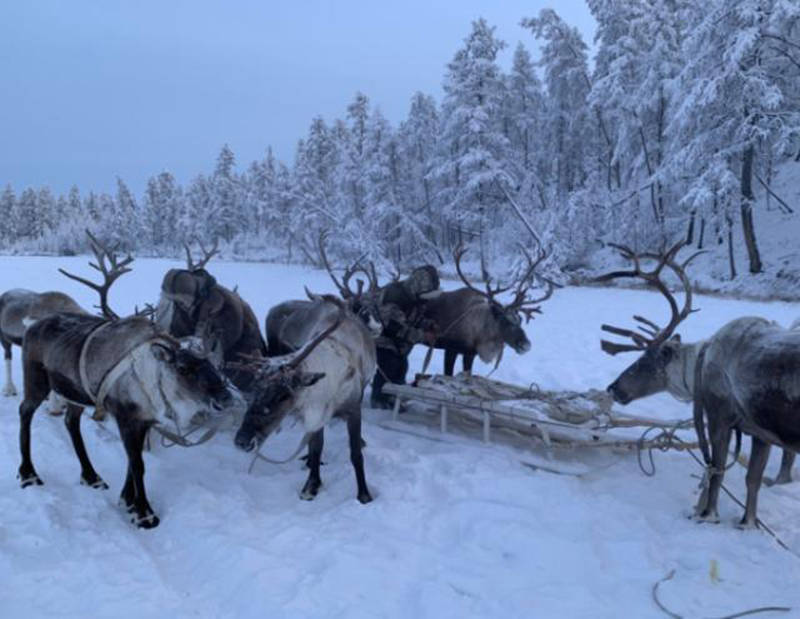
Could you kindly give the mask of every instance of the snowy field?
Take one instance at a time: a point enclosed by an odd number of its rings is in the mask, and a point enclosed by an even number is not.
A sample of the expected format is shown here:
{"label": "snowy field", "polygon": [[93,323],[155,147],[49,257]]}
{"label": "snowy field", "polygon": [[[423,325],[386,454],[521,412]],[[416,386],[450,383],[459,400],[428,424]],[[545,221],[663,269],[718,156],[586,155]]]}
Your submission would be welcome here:
{"label": "snowy field", "polygon": [[[437,617],[663,617],[651,599],[651,585],[674,569],[675,578],[661,586],[661,598],[672,610],[688,617],[717,616],[765,605],[793,606],[793,616],[800,616],[800,557],[781,549],[767,533],[734,528],[742,511],[724,495],[720,498],[721,525],[698,525],[687,518],[695,499],[697,466],[685,453],[656,454],[658,473],[651,479],[640,473],[634,454],[574,454],[553,459],[552,466],[593,471],[580,479],[534,471],[519,464],[521,459],[547,462],[547,454],[491,445],[407,424],[390,425],[388,412],[365,410],[366,474],[375,501],[359,505],[343,424],[337,422],[326,432],[322,491],[313,503],[297,498],[307,473],[298,461],[278,466],[261,463],[248,475],[249,456],[234,449],[231,432],[219,433],[209,444],[193,449],[157,447],[145,456],[149,498],[162,523],[153,531],[136,530],[116,504],[127,463],[113,423],[104,431],[87,417],[82,423],[88,450],[98,472],[112,485],[108,492],[79,486],[79,466],[61,419],[39,412],[33,422],[33,459],[46,485],[20,491],[15,476],[18,465],[18,397],[0,403],[0,617]],[[633,359],[629,354],[611,358],[599,350],[600,323],[626,324],[634,312],[662,321],[667,303],[648,292],[599,289],[559,290],[528,328],[533,347],[525,357],[508,351],[495,377],[510,382],[576,390],[604,387]],[[317,291],[332,290],[326,274],[304,268],[221,262],[210,265],[221,284],[237,287],[261,320],[274,302],[303,296],[303,284]],[[86,275],[86,258],[0,258],[0,288],[62,289],[89,308],[95,301],[90,292],[56,273],[57,265]],[[704,337],[735,316],[760,315],[787,324],[800,314],[796,305],[697,298],[700,309],[680,330],[687,340]],[[800,483],[761,490],[759,514],[788,545],[800,553]],[[121,313],[147,301],[156,302],[162,274],[176,262],[142,259],[116,285],[110,304]],[[629,412],[674,419],[690,416],[689,407],[662,395],[629,406]],[[273,456],[289,455],[300,436],[299,428],[290,428],[269,440],[263,450]],[[744,497],[744,470],[737,466],[726,477],[727,486]],[[424,350],[412,353],[412,372],[421,369]],[[22,385],[19,355],[15,349],[15,382]],[[774,476],[780,455],[775,449],[767,473]],[[719,566],[719,580],[711,577],[712,560]],[[479,374],[491,369],[476,361]]]}

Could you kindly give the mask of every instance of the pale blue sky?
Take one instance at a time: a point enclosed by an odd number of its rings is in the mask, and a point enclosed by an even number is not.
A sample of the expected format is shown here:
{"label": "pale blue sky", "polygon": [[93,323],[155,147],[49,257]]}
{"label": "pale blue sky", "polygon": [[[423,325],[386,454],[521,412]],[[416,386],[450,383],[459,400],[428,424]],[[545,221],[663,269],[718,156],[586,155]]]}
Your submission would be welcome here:
{"label": "pale blue sky", "polygon": [[149,176],[170,169],[182,183],[211,168],[221,145],[229,142],[241,169],[271,146],[279,157],[291,162],[297,139],[305,135],[312,116],[341,117],[357,89],[365,93],[394,124],[405,118],[411,95],[418,89],[440,98],[444,67],[469,32],[471,20],[483,16],[508,44],[501,60],[506,67],[518,40],[535,50],[532,35],[518,26],[520,18],[536,16],[543,6],[555,6],[564,19],[579,28],[590,45],[595,25],[583,0],[452,0],[409,0],[398,2],[312,0],[291,2],[186,0],[33,0],[3,2],[0,11],[0,61],[4,76],[0,99],[0,187],[10,182],[16,189],[47,184],[60,193],[76,182],[83,193],[89,189],[112,191],[118,174],[139,194]]}

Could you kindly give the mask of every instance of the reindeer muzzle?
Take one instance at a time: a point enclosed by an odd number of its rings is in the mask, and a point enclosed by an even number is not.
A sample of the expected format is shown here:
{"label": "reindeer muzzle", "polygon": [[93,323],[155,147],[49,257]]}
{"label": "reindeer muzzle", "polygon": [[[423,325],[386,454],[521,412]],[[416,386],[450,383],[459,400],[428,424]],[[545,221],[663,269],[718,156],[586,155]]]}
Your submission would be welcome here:
{"label": "reindeer muzzle", "polygon": [[616,381],[609,385],[606,390],[612,397],[614,401],[620,404],[625,405],[632,401],[632,398],[619,386],[618,381]]}

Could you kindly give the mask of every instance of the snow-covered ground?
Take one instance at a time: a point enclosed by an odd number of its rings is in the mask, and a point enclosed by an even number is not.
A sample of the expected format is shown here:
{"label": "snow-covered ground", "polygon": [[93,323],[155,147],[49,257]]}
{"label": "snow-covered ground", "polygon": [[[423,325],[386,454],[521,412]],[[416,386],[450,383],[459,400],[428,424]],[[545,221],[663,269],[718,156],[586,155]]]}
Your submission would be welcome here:
{"label": "snow-covered ground", "polygon": [[[735,529],[741,509],[722,495],[720,525],[698,525],[687,518],[695,498],[697,466],[686,454],[657,454],[658,475],[649,479],[640,473],[634,454],[560,454],[552,465],[594,471],[578,479],[521,467],[520,459],[548,461],[544,449],[533,453],[408,425],[390,426],[388,412],[365,410],[366,474],[375,500],[365,507],[357,503],[344,426],[337,421],[326,433],[322,491],[313,503],[297,498],[306,474],[299,461],[279,466],[261,464],[248,476],[249,457],[234,448],[230,431],[195,449],[157,447],[145,456],[150,502],[163,521],[155,531],[136,530],[116,505],[127,462],[112,423],[105,432],[87,417],[82,424],[88,450],[99,473],[112,485],[108,492],[79,486],[79,467],[61,419],[39,412],[33,423],[33,458],[45,485],[20,491],[15,475],[18,464],[18,397],[0,401],[0,617],[521,617],[662,617],[651,598],[651,585],[675,568],[675,578],[661,586],[661,598],[672,610],[687,616],[716,616],[764,605],[791,605],[800,617],[800,557],[781,549],[767,533]],[[510,382],[576,390],[605,387],[631,360],[631,356],[608,357],[598,349],[601,322],[626,323],[634,312],[661,320],[667,307],[659,296],[644,291],[569,288],[558,291],[528,328],[534,348],[524,357],[508,351],[495,377]],[[303,296],[304,284],[317,291],[332,290],[326,274],[302,268],[218,262],[211,269],[222,284],[237,287],[261,318],[276,301]],[[57,274],[57,265],[88,274],[85,258],[0,258],[0,288],[64,289],[87,307],[95,302],[89,291]],[[737,301],[698,297],[699,311],[680,330],[686,339],[705,337],[733,317],[755,313],[787,324],[800,314],[792,304]],[[785,542],[800,553],[800,483],[761,490],[759,514]],[[157,298],[161,276],[175,262],[137,259],[134,271],[117,282],[111,302],[120,313]],[[689,407],[659,395],[628,407],[634,412],[666,418],[688,417]],[[275,456],[291,453],[300,435],[297,427],[269,439],[264,450]],[[738,496],[744,496],[744,470],[736,466],[725,479]],[[424,351],[412,354],[412,372],[421,368]],[[14,377],[21,387],[19,356],[15,350]],[[776,451],[767,472],[774,475],[779,455]],[[719,580],[711,578],[712,560],[718,565]],[[491,369],[478,363],[480,374]]]}

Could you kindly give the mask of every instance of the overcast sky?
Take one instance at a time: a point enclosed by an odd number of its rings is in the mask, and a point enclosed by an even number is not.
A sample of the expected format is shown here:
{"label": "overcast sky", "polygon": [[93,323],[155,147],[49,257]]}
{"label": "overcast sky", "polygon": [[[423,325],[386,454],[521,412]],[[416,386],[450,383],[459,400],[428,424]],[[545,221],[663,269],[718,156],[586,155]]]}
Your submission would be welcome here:
{"label": "overcast sky", "polygon": [[229,143],[241,168],[272,146],[277,156],[290,162],[297,142],[317,114],[329,119],[343,116],[356,91],[361,90],[395,124],[406,116],[411,95],[419,89],[440,99],[445,66],[470,32],[470,22],[481,16],[497,28],[497,34],[509,44],[500,61],[506,68],[518,40],[536,51],[531,33],[519,27],[520,18],[536,16],[542,7],[555,5],[563,18],[580,29],[591,45],[594,23],[583,0],[472,0],[387,2],[344,0],[297,0],[293,2],[184,0],[23,0],[3,2],[0,11],[0,61],[4,75],[0,98],[0,183],[17,189],[48,184],[58,193],[74,184],[85,190],[113,191],[118,175],[139,195],[149,176],[168,169],[184,184],[197,174],[212,169],[220,146]]}

